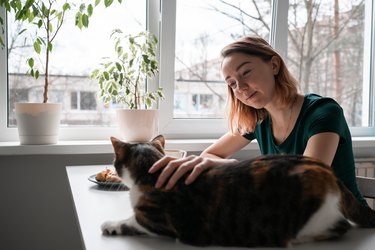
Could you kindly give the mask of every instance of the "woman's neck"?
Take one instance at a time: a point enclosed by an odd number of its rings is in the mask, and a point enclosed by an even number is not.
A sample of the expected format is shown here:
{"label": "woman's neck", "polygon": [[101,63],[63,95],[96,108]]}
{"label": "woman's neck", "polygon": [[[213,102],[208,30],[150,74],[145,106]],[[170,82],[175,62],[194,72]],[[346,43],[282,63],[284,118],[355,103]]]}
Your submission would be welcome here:
{"label": "woman's neck", "polygon": [[275,140],[277,144],[282,144],[289,135],[293,129],[299,115],[303,101],[303,96],[297,95],[290,104],[280,108],[280,105],[272,104],[267,107],[266,108],[269,113],[271,121],[271,127],[273,134]]}

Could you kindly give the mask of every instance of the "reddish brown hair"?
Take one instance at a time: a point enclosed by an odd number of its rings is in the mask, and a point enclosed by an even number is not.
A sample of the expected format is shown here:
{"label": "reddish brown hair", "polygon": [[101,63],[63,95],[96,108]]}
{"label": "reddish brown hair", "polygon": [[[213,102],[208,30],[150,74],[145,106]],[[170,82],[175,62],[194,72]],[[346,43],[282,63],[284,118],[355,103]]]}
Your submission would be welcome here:
{"label": "reddish brown hair", "polygon": [[[291,74],[287,68],[285,63],[279,54],[263,39],[259,37],[244,37],[224,47],[221,52],[222,59],[234,53],[241,53],[258,57],[266,62],[271,60],[275,56],[279,59],[280,65],[279,71],[277,75],[275,75],[275,86],[277,94],[277,102],[282,106],[288,105],[295,100],[294,99],[298,92],[298,82]],[[229,128],[232,133],[239,132],[242,134],[249,132],[253,132],[257,123],[262,122],[269,113],[264,109],[256,109],[244,104],[239,100],[235,96],[232,89],[228,86],[227,112],[227,116]]]}

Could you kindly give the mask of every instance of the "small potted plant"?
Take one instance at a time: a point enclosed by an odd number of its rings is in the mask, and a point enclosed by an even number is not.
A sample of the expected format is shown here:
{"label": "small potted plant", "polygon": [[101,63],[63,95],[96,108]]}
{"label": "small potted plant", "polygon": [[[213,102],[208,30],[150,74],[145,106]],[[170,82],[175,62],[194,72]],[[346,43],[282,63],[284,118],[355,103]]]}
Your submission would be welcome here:
{"label": "small potted plant", "polygon": [[[53,45],[58,34],[65,22],[67,12],[76,11],[75,20],[76,26],[80,28],[88,27],[89,19],[93,13],[94,9],[102,0],[95,0],[95,4],[85,3],[76,6],[74,1],[40,0],[16,0],[10,1],[0,0],[0,7],[4,7],[8,13],[14,14],[15,20],[30,24],[26,29],[31,29],[35,28],[34,34],[31,38],[35,56],[43,58],[40,60],[36,60],[34,56],[27,59],[27,64],[29,68],[28,73],[33,77],[38,79],[40,75],[44,75],[43,101],[40,103],[15,103],[16,116],[20,142],[22,144],[54,144],[57,142],[60,122],[61,103],[48,103],[48,92],[50,83],[49,70],[50,62],[53,49]],[[111,5],[114,1],[103,1],[106,7]],[[0,39],[0,45],[5,46],[3,39]],[[36,61],[41,61],[41,65],[36,65]],[[3,25],[3,20],[0,18],[0,25]],[[122,0],[117,0],[120,4]],[[43,68],[42,72],[39,68]]]}
{"label": "small potted plant", "polygon": [[114,42],[114,57],[103,58],[103,62],[91,73],[91,78],[97,80],[99,87],[99,97],[106,103],[113,103],[122,107],[117,109],[116,111],[122,138],[127,141],[149,141],[158,131],[158,110],[152,108],[157,101],[164,98],[162,87],[155,88],[155,91],[146,91],[146,81],[151,79],[157,75],[159,70],[159,66],[156,54],[157,50],[157,38],[149,32],[143,31],[135,35],[123,35],[122,31],[118,29],[112,32],[111,37]]}

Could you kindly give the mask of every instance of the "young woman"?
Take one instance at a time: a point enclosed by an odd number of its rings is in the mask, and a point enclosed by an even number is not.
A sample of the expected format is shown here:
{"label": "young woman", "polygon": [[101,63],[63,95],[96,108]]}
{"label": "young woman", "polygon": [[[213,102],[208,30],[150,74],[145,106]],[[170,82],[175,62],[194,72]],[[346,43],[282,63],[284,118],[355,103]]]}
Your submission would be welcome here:
{"label": "young woman", "polygon": [[262,154],[298,154],[316,158],[331,166],[336,174],[351,191],[363,204],[367,204],[356,184],[354,159],[352,147],[351,135],[341,107],[332,99],[313,94],[302,95],[298,93],[298,82],[290,73],[281,57],[264,39],[257,37],[245,37],[223,48],[222,53],[222,74],[228,86],[228,123],[230,130],[213,144],[203,151],[200,156],[189,156],[183,159],[176,159],[169,157],[165,157],[153,165],[149,172],[154,172],[163,169],[156,185],[157,189],[164,186],[168,189],[173,187],[177,180],[187,173],[191,171],[184,183],[189,184],[195,180],[201,172],[208,168],[237,160],[228,158],[255,139],[257,140]]}

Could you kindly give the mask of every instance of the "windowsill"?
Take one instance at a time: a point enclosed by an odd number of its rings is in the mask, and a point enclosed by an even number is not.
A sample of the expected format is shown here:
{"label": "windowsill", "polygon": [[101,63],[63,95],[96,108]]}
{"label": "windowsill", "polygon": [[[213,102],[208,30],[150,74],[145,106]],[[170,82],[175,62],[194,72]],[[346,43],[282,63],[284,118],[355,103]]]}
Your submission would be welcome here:
{"label": "windowsill", "polygon": [[[60,141],[56,144],[50,145],[20,145],[19,142],[0,142],[0,155],[47,155],[56,154],[60,155],[69,154],[113,154],[113,149],[110,141],[96,140],[88,140],[86,141]],[[213,143],[215,139],[187,139],[181,140],[173,139],[166,141],[166,149],[180,149],[185,150],[189,152],[194,151],[201,151]],[[252,149],[257,150],[257,144],[254,142],[247,146],[246,148],[251,150]]]}
{"label": "windowsill", "polygon": [[[112,154],[113,150],[110,141],[89,140],[87,141],[60,141],[56,144],[52,145],[20,145],[19,142],[0,142],[0,156],[3,155],[59,155],[82,154]],[[173,139],[166,141],[166,149],[181,149],[189,152],[196,151],[202,151],[214,142],[214,139],[180,139],[182,140]],[[361,152],[363,150],[371,150],[372,155],[369,156],[375,157],[375,137],[353,137],[353,148],[355,152]],[[254,151],[258,151],[258,144],[254,141],[244,148],[244,150]]]}

